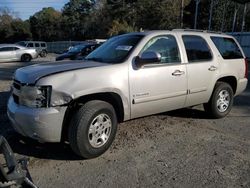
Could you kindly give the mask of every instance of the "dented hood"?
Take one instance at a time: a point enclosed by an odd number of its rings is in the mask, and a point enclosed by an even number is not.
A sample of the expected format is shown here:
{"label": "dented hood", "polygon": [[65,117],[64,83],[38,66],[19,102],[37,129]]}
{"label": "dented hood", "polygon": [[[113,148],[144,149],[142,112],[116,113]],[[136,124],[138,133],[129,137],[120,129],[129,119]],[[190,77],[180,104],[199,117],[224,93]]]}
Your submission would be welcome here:
{"label": "dented hood", "polygon": [[71,71],[73,70],[89,68],[94,67],[105,66],[109,64],[92,61],[84,61],[80,60],[82,61],[73,61],[55,62],[51,62],[40,64],[33,65],[25,67],[18,69],[15,73],[14,79],[21,82],[21,83],[30,84],[34,84],[41,78],[50,75],[67,71]]}

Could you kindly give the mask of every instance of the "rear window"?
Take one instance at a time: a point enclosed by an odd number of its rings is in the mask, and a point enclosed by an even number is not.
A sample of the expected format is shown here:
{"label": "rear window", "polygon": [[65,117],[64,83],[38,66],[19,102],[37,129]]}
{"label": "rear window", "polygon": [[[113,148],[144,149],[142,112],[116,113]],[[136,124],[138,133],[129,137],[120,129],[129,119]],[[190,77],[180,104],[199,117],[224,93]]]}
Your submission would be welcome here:
{"label": "rear window", "polygon": [[243,58],[243,56],[240,50],[238,45],[236,43],[232,38],[218,37],[211,37],[212,40],[215,45],[219,51],[221,55],[224,59],[238,59]]}
{"label": "rear window", "polygon": [[188,58],[188,61],[191,62],[195,62],[208,61],[212,59],[212,56],[210,48],[209,48],[207,43],[203,38],[199,36],[189,35],[183,35],[183,40]]}

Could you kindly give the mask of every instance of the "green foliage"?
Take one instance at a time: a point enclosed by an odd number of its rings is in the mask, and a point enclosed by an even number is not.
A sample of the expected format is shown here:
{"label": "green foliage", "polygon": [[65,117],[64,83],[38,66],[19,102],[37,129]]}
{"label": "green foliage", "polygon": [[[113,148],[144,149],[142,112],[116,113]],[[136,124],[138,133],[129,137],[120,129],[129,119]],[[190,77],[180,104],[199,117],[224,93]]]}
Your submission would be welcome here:
{"label": "green foliage", "polygon": [[108,33],[109,36],[111,36],[123,34],[135,31],[135,29],[133,27],[129,26],[127,22],[125,21],[119,22],[118,20],[114,20],[112,23],[111,27]]}
{"label": "green foliage", "polygon": [[60,32],[62,19],[61,13],[57,11],[53,8],[49,7],[50,8],[44,8],[40,11],[31,16],[29,20],[32,33],[35,40],[39,40],[50,41],[57,40],[58,37],[62,37],[62,33]]}
{"label": "green foliage", "polygon": [[[12,13],[5,9],[0,11],[0,42],[13,42],[30,39],[47,41],[68,40],[81,40],[97,38],[107,38],[111,36],[134,31],[143,30],[169,29],[180,28],[183,22],[184,28],[193,28],[196,0],[105,0],[70,0],[64,6],[61,12],[57,11],[50,7],[45,8],[31,16],[28,21],[23,21],[19,19]],[[241,27],[244,5],[236,3],[233,0],[200,0],[198,15],[198,29],[208,29],[210,12],[211,1],[213,1],[214,5],[212,11],[213,15],[211,25],[211,29],[217,31],[231,32],[232,30],[235,7],[237,11],[235,31],[240,31]],[[246,25],[245,30],[250,30],[250,10],[248,10],[246,18]],[[181,20],[182,2],[184,3],[184,17],[183,21]]]}
{"label": "green foliage", "polygon": [[69,33],[68,38],[72,40],[83,40],[85,37],[89,26],[91,22],[90,21],[90,14],[93,12],[95,4],[95,0],[70,0],[64,7],[62,12],[64,19],[64,26],[66,33]]}
{"label": "green foliage", "polygon": [[2,9],[1,11],[0,9],[0,43],[9,43],[18,41],[23,40],[28,40],[32,38],[32,33],[31,35],[29,24],[28,22],[24,22],[20,19],[16,18],[10,11],[6,9]]}

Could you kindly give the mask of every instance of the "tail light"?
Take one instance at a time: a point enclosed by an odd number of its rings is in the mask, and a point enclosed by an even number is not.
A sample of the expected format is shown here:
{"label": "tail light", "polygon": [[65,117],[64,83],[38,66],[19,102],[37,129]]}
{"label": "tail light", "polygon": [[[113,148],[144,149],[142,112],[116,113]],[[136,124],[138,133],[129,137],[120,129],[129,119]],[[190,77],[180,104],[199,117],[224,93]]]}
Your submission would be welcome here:
{"label": "tail light", "polygon": [[245,57],[245,78],[248,78],[248,61]]}

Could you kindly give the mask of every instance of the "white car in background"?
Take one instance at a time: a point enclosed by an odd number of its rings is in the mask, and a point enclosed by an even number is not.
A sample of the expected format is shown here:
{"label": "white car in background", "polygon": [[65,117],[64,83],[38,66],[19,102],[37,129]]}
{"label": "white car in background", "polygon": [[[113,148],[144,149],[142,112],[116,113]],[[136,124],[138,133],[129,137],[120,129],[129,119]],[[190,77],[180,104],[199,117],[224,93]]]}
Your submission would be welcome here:
{"label": "white car in background", "polygon": [[7,62],[16,61],[29,62],[33,59],[37,58],[38,56],[38,54],[36,50],[34,49],[30,49],[23,47],[19,45],[13,44],[0,44],[0,62]]}

